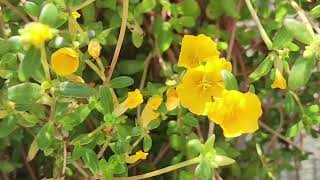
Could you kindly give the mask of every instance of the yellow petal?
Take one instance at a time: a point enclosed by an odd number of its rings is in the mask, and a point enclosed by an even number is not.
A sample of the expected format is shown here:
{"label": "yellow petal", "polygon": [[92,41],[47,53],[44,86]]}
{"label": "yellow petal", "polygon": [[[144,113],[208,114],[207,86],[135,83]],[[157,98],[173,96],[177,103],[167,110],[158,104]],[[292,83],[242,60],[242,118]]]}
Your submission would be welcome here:
{"label": "yellow petal", "polygon": [[286,89],[286,81],[282,74],[279,70],[276,69],[275,74],[275,79],[272,85],[270,86],[273,88]]}
{"label": "yellow petal", "polygon": [[89,43],[88,47],[88,51],[90,56],[96,59],[97,58],[100,56],[101,50],[102,48],[100,44],[97,40],[91,40]]}
{"label": "yellow petal", "polygon": [[20,35],[22,42],[29,44],[31,44],[38,48],[39,48],[44,45],[45,42],[53,38],[56,32],[47,25],[37,22],[33,22],[31,23],[26,24],[24,28],[19,30]]}
{"label": "yellow petal", "polygon": [[81,17],[81,16],[77,11],[73,11],[72,14],[72,16],[75,20]]}
{"label": "yellow petal", "polygon": [[169,88],[166,93],[167,97],[166,103],[165,104],[168,111],[172,111],[173,110],[178,106],[180,102],[177,91],[175,89],[171,88]]}
{"label": "yellow petal", "polygon": [[136,152],[136,154],[128,157],[127,156],[126,163],[132,164],[136,162],[141,159],[145,160],[147,157],[148,153],[146,153],[140,150],[141,151]]}
{"label": "yellow petal", "polygon": [[154,111],[151,107],[147,106],[145,106],[141,114],[140,119],[142,123],[142,124],[143,127],[147,127],[151,121],[155,120],[156,119],[160,116],[160,113]]}
{"label": "yellow petal", "polygon": [[142,103],[143,103],[143,97],[141,93],[138,89],[134,89],[136,90],[132,92],[128,92],[128,96],[126,100],[125,99],[125,103],[127,107],[127,108],[132,109],[136,107]]}
{"label": "yellow petal", "polygon": [[181,51],[179,57],[178,66],[184,67],[187,68],[193,68],[198,66],[206,62],[208,57],[219,57],[219,51],[217,50],[217,46],[215,42],[209,37],[206,36],[202,34],[201,34],[197,36],[189,35],[185,35],[182,40]]}
{"label": "yellow petal", "polygon": [[85,83],[85,81],[79,76],[77,76],[72,74],[65,77],[67,78],[67,79],[73,82],[81,83]]}
{"label": "yellow petal", "polygon": [[220,97],[224,89],[224,84],[222,78],[221,71],[224,69],[231,71],[231,66],[230,62],[228,62],[222,59],[212,57],[207,59],[206,65],[202,65],[195,67],[197,68],[192,68],[188,69],[181,82],[177,87],[177,92],[182,106],[189,109],[192,113],[200,115],[205,115],[205,111],[206,103],[210,102],[216,97]]}
{"label": "yellow petal", "polygon": [[158,109],[158,108],[161,104],[163,99],[162,98],[162,97],[158,95],[154,95],[156,96],[153,96],[150,98],[149,99],[146,106],[148,106],[152,109],[154,110]]}
{"label": "yellow petal", "polygon": [[55,73],[61,76],[66,76],[76,72],[79,66],[79,56],[77,52],[71,48],[61,48],[52,54],[51,61],[52,68]]}
{"label": "yellow petal", "polygon": [[240,93],[242,92],[231,90],[233,91],[224,91],[223,96],[212,103],[210,111],[208,114],[209,118],[221,126],[226,137],[235,137],[239,136],[244,133],[250,133],[254,132],[259,128],[258,124],[258,120],[262,114],[261,103],[258,97],[254,94],[249,92],[247,93]]}

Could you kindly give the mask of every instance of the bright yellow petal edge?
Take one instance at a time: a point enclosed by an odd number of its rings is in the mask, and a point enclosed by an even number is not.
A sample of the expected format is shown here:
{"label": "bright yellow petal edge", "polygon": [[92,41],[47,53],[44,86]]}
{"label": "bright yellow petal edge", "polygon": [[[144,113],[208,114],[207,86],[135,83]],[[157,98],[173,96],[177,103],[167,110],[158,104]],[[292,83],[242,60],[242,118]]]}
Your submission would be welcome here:
{"label": "bright yellow petal edge", "polygon": [[225,137],[236,137],[242,134],[247,133],[253,133],[259,128],[258,121],[262,113],[261,103],[257,95],[249,92],[245,93],[233,90],[229,91],[225,90],[223,96],[211,104],[210,109],[208,115],[210,120],[211,120],[218,124],[222,127],[223,131]]}
{"label": "bright yellow petal edge", "polygon": [[286,89],[286,80],[283,76],[281,72],[278,70],[276,70],[275,73],[275,79],[271,86],[273,89],[276,88],[282,89]]}
{"label": "bright yellow petal edge", "polygon": [[62,76],[66,76],[76,72],[79,66],[79,56],[77,52],[74,49],[65,47],[66,48],[62,48],[53,53],[51,57],[51,63],[53,71],[58,75]]}

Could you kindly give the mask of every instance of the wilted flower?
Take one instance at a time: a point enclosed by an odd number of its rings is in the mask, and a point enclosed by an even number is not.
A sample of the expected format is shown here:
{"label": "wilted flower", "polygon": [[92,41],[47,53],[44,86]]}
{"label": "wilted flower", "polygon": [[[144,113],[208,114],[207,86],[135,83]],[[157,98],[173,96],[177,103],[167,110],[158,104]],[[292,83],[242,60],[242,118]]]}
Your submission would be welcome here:
{"label": "wilted flower", "polygon": [[136,162],[141,159],[144,160],[147,158],[148,153],[146,153],[140,150],[141,151],[136,152],[136,154],[134,155],[132,155],[128,157],[127,156],[126,163],[132,164]]}
{"label": "wilted flower", "polygon": [[102,47],[101,47],[100,43],[96,40],[92,40],[89,42],[88,49],[89,55],[93,57],[95,59],[99,57],[101,52]]}
{"label": "wilted flower", "polygon": [[74,49],[70,48],[61,48],[52,54],[51,61],[52,68],[55,73],[61,76],[66,76],[76,72],[79,66],[79,56],[77,52]]}
{"label": "wilted flower", "polygon": [[167,99],[165,103],[167,110],[170,111],[174,110],[179,104],[180,102],[177,91],[175,90],[177,89],[169,88],[166,92]]}
{"label": "wilted flower", "polygon": [[[188,68],[193,68],[203,64],[204,63],[213,59],[218,58],[220,53],[217,49],[216,43],[209,37],[206,36],[202,34],[201,34],[197,36],[189,35],[185,35],[182,40],[181,51],[179,57],[178,66],[180,66]],[[214,58],[208,58],[210,57],[216,57]]]}
{"label": "wilted flower", "polygon": [[221,98],[216,98],[214,102],[208,103],[207,106],[209,110],[208,115],[210,119],[221,126],[223,130],[224,136],[229,137],[235,137],[239,136],[244,133],[250,133],[254,132],[259,128],[258,123],[259,118],[262,114],[261,103],[258,97],[254,94],[249,92],[245,93],[242,93],[238,91],[233,90],[229,91],[225,90]]}
{"label": "wilted flower", "polygon": [[275,75],[275,79],[271,86],[273,88],[286,89],[286,81],[281,72],[277,69],[276,68]]}
{"label": "wilted flower", "polygon": [[147,127],[149,123],[153,120],[157,119],[160,115],[160,113],[154,111],[158,109],[161,104],[163,99],[159,96],[157,95],[150,98],[149,99],[141,114],[141,117],[140,117],[142,124],[143,127]]}

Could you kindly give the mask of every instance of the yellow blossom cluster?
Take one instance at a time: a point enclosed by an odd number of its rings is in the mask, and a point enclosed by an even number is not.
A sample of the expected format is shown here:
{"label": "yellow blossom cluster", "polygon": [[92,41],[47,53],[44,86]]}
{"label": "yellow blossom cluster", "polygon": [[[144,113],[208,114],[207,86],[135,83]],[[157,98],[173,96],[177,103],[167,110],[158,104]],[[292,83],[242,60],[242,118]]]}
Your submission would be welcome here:
{"label": "yellow blossom cluster", "polygon": [[259,98],[254,94],[249,92],[245,93],[233,90],[231,91],[226,90],[221,73],[222,70],[232,72],[232,64],[223,58],[220,58],[220,53],[217,49],[217,46],[211,38],[201,34],[197,36],[187,35],[183,37],[178,65],[187,68],[187,70],[177,88],[177,92],[181,105],[193,113],[199,115],[207,115],[209,119],[220,125],[222,128],[226,137],[235,137],[245,133],[252,133],[258,129],[258,120],[262,113],[261,104]]}

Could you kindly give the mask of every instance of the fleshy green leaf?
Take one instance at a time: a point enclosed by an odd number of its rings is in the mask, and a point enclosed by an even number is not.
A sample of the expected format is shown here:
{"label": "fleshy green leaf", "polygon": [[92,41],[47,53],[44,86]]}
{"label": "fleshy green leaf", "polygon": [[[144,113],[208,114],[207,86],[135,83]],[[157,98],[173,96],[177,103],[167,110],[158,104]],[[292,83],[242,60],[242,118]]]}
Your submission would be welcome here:
{"label": "fleshy green leaf", "polygon": [[83,152],[81,157],[85,164],[90,170],[94,175],[97,172],[98,168],[99,161],[97,156],[95,152],[91,149],[87,148],[85,148],[84,147]]}
{"label": "fleshy green leaf", "polygon": [[84,98],[92,96],[95,92],[95,90],[88,85],[83,83],[61,82],[63,83],[60,83],[56,91],[59,95],[69,97]]}
{"label": "fleshy green leaf", "polygon": [[16,120],[14,116],[8,116],[8,117],[0,121],[0,138],[2,138],[8,136],[16,127]]}
{"label": "fleshy green leaf", "polygon": [[146,135],[143,140],[143,150],[144,152],[148,152],[151,148],[152,144],[152,140],[150,136],[148,135]]}
{"label": "fleshy green leaf", "polygon": [[212,178],[212,169],[210,163],[209,163],[206,161],[201,161],[199,165],[196,167],[195,171],[195,175],[201,179],[202,180],[207,180]]}
{"label": "fleshy green leaf", "polygon": [[291,90],[295,90],[305,85],[308,81],[311,75],[315,65],[315,61],[316,61],[315,57],[314,57],[307,59],[301,58],[297,59],[293,66],[289,75],[288,82],[288,86]]}
{"label": "fleshy green leaf", "polygon": [[233,74],[226,70],[222,70],[221,72],[225,87],[228,90],[238,90],[238,84],[236,79]]}
{"label": "fleshy green leaf", "polygon": [[284,22],[284,26],[286,29],[290,34],[293,37],[297,40],[306,44],[311,44],[312,40],[313,42],[313,37],[312,35],[303,23],[294,19],[286,19]]}
{"label": "fleshy green leaf", "polygon": [[134,81],[131,77],[125,76],[119,76],[121,77],[117,77],[113,79],[109,82],[109,86],[112,88],[122,88],[127,87],[133,84],[134,82]]}
{"label": "fleshy green leaf", "polygon": [[39,22],[41,22],[41,23],[49,25],[53,27],[55,26],[58,15],[58,10],[56,6],[52,3],[48,3],[42,8],[39,18]]}
{"label": "fleshy green leaf", "polygon": [[260,79],[262,77],[268,74],[273,65],[273,57],[275,57],[271,54],[269,54],[264,60],[255,70],[255,71],[250,74],[249,77],[252,81],[256,81]]}
{"label": "fleshy green leaf", "polygon": [[24,5],[25,10],[29,16],[38,17],[40,13],[40,7],[35,3],[31,1],[27,1]]}
{"label": "fleshy green leaf", "polygon": [[317,6],[313,8],[310,12],[310,15],[315,18],[319,18],[320,16],[320,5],[317,5]]}
{"label": "fleshy green leaf", "polygon": [[37,135],[36,140],[38,147],[42,150],[44,150],[50,147],[53,142],[54,138],[54,126],[53,122],[48,122],[42,127]]}
{"label": "fleshy green leaf", "polygon": [[88,105],[81,105],[72,112],[65,115],[60,119],[59,120],[62,124],[65,129],[69,131],[70,131],[75,127],[81,124],[87,117],[90,113],[91,111]]}
{"label": "fleshy green leaf", "polygon": [[8,99],[18,104],[32,104],[36,102],[42,95],[43,97],[44,92],[43,88],[39,85],[34,83],[29,83],[22,83],[8,88]]}
{"label": "fleshy green leaf", "polygon": [[114,108],[113,99],[110,91],[109,88],[108,88],[104,86],[100,86],[99,90],[100,98],[99,103],[102,109],[104,114],[111,113],[112,113],[112,112]]}

